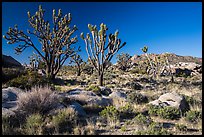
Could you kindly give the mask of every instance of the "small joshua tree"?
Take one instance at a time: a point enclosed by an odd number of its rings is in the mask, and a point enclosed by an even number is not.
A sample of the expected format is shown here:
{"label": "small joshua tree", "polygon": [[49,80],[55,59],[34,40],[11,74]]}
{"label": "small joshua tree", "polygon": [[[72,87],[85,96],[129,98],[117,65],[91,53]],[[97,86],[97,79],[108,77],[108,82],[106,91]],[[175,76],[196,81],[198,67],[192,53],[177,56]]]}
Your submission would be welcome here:
{"label": "small joshua tree", "polygon": [[153,73],[153,76],[156,77],[159,75],[160,75],[164,72],[161,71],[164,71],[165,68],[166,72],[167,70],[170,76],[171,76],[171,80],[172,82],[174,81],[173,76],[171,69],[170,64],[168,60],[168,55],[166,54],[162,57],[158,56],[154,56],[152,60],[147,53],[148,49],[147,45],[146,47],[145,45],[141,50],[144,52],[147,58],[148,62],[147,64],[148,64],[150,68],[148,70],[147,68],[147,73],[149,74]]}
{"label": "small joshua tree", "polygon": [[119,32],[117,31],[116,30],[115,34],[109,34],[108,39],[108,43],[109,44],[105,45],[107,40],[106,39],[107,37],[106,32],[108,29],[105,24],[101,23],[100,28],[100,30],[97,30],[97,27],[90,24],[88,24],[88,27],[92,35],[92,40],[89,34],[88,32],[85,38],[82,32],[81,34],[81,38],[85,41],[87,54],[89,59],[96,70],[98,74],[99,84],[101,86],[103,86],[103,79],[104,71],[109,67],[108,62],[110,62],[115,53],[117,53],[124,45],[125,47],[126,42],[125,41],[122,45],[121,42],[121,41],[118,37]]}
{"label": "small joshua tree", "polygon": [[124,53],[117,55],[117,60],[118,58],[117,62],[120,70],[124,71],[128,71],[126,70],[130,67],[131,63],[130,58],[132,57],[127,53]]}
{"label": "small joshua tree", "polygon": [[77,30],[77,27],[74,25],[73,29],[69,26],[71,22],[72,18],[70,13],[63,16],[60,8],[57,15],[55,9],[53,10],[52,21],[53,22],[52,29],[50,23],[44,19],[44,16],[45,10],[42,9],[41,4],[38,11],[32,16],[31,15],[29,11],[27,12],[28,16],[28,21],[30,25],[33,29],[33,33],[29,30],[26,32],[28,33],[35,36],[39,41],[41,45],[42,45],[40,50],[37,46],[36,46],[28,35],[22,31],[18,29],[17,25],[16,24],[14,28],[9,27],[9,29],[7,33],[6,32],[7,36],[3,36],[7,41],[8,39],[8,44],[20,43],[15,49],[17,54],[19,54],[23,52],[26,48],[31,47],[33,48],[42,59],[45,63],[46,69],[46,76],[51,79],[54,79],[56,75],[57,74],[64,63],[69,57],[75,53],[74,49],[75,48],[70,46],[74,44],[78,41],[76,36],[72,38],[71,37],[73,33]]}
{"label": "small joshua tree", "polygon": [[39,55],[38,55],[33,52],[34,53],[30,56],[29,56],[31,68],[33,70],[37,70],[39,65],[40,58]]}
{"label": "small joshua tree", "polygon": [[83,61],[80,55],[75,54],[72,56],[71,57],[70,63],[75,63],[77,67],[77,76],[80,76],[81,74],[81,65],[83,62]]}
{"label": "small joshua tree", "polygon": [[153,72],[153,76],[156,77],[156,70],[154,65],[156,64],[153,64],[153,63],[149,57],[147,53],[148,49],[147,45],[146,47],[145,45],[141,50],[143,51],[148,60],[148,64],[150,65],[150,69],[147,69],[147,73],[150,74],[152,72]]}

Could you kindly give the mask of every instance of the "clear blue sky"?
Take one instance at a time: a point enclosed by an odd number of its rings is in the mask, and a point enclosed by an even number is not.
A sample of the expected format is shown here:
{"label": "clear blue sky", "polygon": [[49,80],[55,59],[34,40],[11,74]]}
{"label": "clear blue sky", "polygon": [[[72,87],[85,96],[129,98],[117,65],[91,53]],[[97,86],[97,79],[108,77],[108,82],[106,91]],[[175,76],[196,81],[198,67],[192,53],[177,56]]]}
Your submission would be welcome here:
{"label": "clear blue sky", "polygon": [[[80,54],[83,58],[83,60],[87,60],[87,55],[85,49],[85,43],[80,37],[80,32],[89,33],[87,26],[88,23],[99,26],[103,22],[109,27],[108,33],[114,33],[117,28],[119,31],[119,38],[121,38],[122,42],[127,42],[126,46],[121,49],[116,55],[120,53],[128,53],[131,55],[142,54],[140,49],[145,45],[149,45],[149,53],[160,53],[167,52],[174,53],[178,55],[188,55],[198,57],[202,57],[202,2],[65,2],[2,2],[2,35],[5,35],[10,25],[12,28],[16,23],[19,29],[23,29],[26,33],[27,28],[31,29],[28,24],[27,17],[27,11],[30,11],[32,16],[38,9],[38,5],[42,5],[42,8],[46,10],[45,15],[51,22],[52,16],[52,10],[61,8],[63,14],[72,13],[72,22],[71,26],[76,25],[79,30],[74,34],[78,36],[78,42],[75,46],[79,45],[83,48]],[[31,48],[26,49],[22,54],[18,55],[14,54],[14,48],[18,45],[8,45],[5,39],[2,38],[2,53],[13,57],[21,63],[29,62],[28,56],[32,54],[33,49]],[[41,46],[36,39],[33,39],[34,43],[40,48]],[[116,62],[116,56],[112,60],[113,64]],[[64,65],[67,65],[68,60]]]}

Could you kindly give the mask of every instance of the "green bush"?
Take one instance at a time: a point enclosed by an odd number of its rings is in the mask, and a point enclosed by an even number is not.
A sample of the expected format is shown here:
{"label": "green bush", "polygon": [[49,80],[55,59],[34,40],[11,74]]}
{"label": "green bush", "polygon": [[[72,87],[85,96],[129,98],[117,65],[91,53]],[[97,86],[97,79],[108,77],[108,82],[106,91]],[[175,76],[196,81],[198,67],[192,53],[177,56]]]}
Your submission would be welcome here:
{"label": "green bush", "polygon": [[165,119],[170,119],[172,120],[180,118],[181,114],[182,113],[178,110],[180,109],[178,109],[168,106],[162,108],[155,106],[150,106],[149,109],[149,111],[148,111],[150,115],[159,116]]}
{"label": "green bush", "polygon": [[72,129],[75,125],[76,127],[77,120],[78,118],[76,113],[74,109],[70,108],[65,108],[67,109],[63,109],[58,112],[58,114],[53,116],[51,122],[53,125],[55,129],[55,132],[60,133],[68,132],[71,133],[72,131]]}
{"label": "green bush", "polygon": [[148,100],[147,96],[145,96],[140,93],[133,91],[128,95],[128,100],[132,103],[141,104],[149,102],[148,101]]}
{"label": "green bush", "polygon": [[167,107],[169,106],[165,107],[161,109],[159,109],[158,114],[159,116],[165,119],[171,119],[172,120],[180,118],[181,114],[179,110],[175,108],[171,107]]}
{"label": "green bush", "polygon": [[120,114],[118,110],[113,106],[107,106],[106,108],[102,110],[99,114],[100,116],[107,120],[107,121],[111,126],[113,123],[114,127],[116,124],[120,119]]}
{"label": "green bush", "polygon": [[22,75],[7,82],[6,85],[8,86],[15,87],[23,89],[32,89],[30,88],[36,85],[42,85],[40,86],[50,85],[51,83],[47,78],[43,77],[36,72],[29,72],[27,73]]}
{"label": "green bush", "polygon": [[136,115],[137,115],[136,111],[135,113],[133,107],[129,104],[131,103],[127,103],[126,105],[121,107],[118,109],[120,114],[120,118],[128,118],[126,117],[130,118],[135,116]]}
{"label": "green bush", "polygon": [[17,68],[2,68],[2,83],[8,82],[8,81],[20,76],[26,73],[26,70]]}
{"label": "green bush", "polygon": [[195,111],[191,110],[192,111],[188,111],[186,114],[186,115],[185,119],[190,122],[194,123],[198,122],[199,119],[202,119],[202,115],[201,112],[197,111]]}
{"label": "green bush", "polygon": [[135,68],[131,70],[130,69],[130,73],[135,74],[135,73],[142,74],[147,74],[146,70],[144,69]]}
{"label": "green bush", "polygon": [[185,95],[183,95],[187,103],[193,106],[196,105],[202,105],[202,101],[199,101],[195,99],[192,97]]}
{"label": "green bush", "polygon": [[175,125],[176,129],[177,129],[181,131],[187,131],[187,126],[186,126],[182,124],[177,124]]}
{"label": "green bush", "polygon": [[158,116],[158,112],[160,108],[161,110],[161,107],[152,105],[150,105],[148,111],[149,114],[154,116]]}
{"label": "green bush", "polygon": [[161,124],[159,123],[152,122],[148,127],[148,129],[147,130],[139,131],[138,131],[134,134],[139,135],[173,135],[171,133],[164,128],[163,128]]}
{"label": "green bush", "polygon": [[152,122],[151,118],[143,115],[143,113],[142,115],[141,113],[137,115],[134,119],[134,120],[137,124],[141,124],[148,125]]}
{"label": "green bush", "polygon": [[43,117],[39,114],[33,114],[28,117],[27,118],[24,128],[25,134],[30,135],[42,135],[43,133],[43,123],[44,125]]}

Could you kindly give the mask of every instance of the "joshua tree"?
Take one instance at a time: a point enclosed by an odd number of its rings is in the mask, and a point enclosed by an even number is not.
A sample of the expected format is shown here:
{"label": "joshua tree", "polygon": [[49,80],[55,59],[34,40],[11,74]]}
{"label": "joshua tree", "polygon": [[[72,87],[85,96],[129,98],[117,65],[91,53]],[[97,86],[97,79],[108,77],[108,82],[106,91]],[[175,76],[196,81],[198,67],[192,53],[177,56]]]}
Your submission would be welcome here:
{"label": "joshua tree", "polygon": [[81,34],[81,38],[85,41],[87,54],[89,59],[96,70],[98,74],[99,84],[101,86],[103,86],[103,78],[104,72],[108,67],[108,62],[110,62],[115,53],[117,53],[126,43],[125,41],[122,45],[121,42],[121,41],[118,37],[119,32],[117,31],[116,30],[115,34],[109,34],[108,39],[108,43],[106,46],[106,39],[107,37],[106,32],[108,29],[105,24],[101,23],[100,25],[100,29],[98,32],[96,25],[94,26],[90,24],[88,24],[88,27],[92,35],[92,40],[89,34],[88,32],[85,38],[82,32]]}
{"label": "joshua tree", "polygon": [[80,76],[81,74],[81,65],[83,62],[83,61],[80,55],[75,54],[72,56],[71,57],[70,63],[75,63],[77,67],[77,76]]}
{"label": "joshua tree", "polygon": [[140,50],[142,50],[147,58],[148,62],[149,66],[150,64],[150,69],[147,70],[147,73],[150,74],[151,72],[152,70],[153,72],[153,76],[156,77],[156,70],[154,66],[156,64],[153,64],[153,63],[149,57],[147,53],[148,49],[148,48],[149,47],[145,46]]}
{"label": "joshua tree", "polygon": [[31,69],[34,70],[38,69],[40,59],[39,55],[38,55],[33,52],[34,53],[30,56],[29,57],[30,61]]}
{"label": "joshua tree", "polygon": [[163,55],[163,57],[158,56],[154,56],[153,59],[150,58],[147,53],[148,49],[147,45],[146,47],[145,45],[141,50],[144,52],[147,58],[148,62],[148,64],[150,67],[147,72],[149,74],[151,74],[153,71],[153,76],[156,77],[164,72],[161,72],[165,70],[168,71],[169,74],[167,74],[171,76],[171,82],[174,82],[173,75],[171,69],[170,64],[168,60],[168,56],[167,54]]}
{"label": "joshua tree", "polygon": [[46,76],[49,78],[54,79],[59,70],[67,59],[76,52],[74,50],[74,47],[70,47],[78,41],[76,36],[72,38],[71,37],[73,33],[77,30],[77,27],[74,25],[73,29],[69,26],[71,22],[72,18],[70,13],[65,15],[66,16],[62,16],[62,12],[60,8],[57,15],[55,9],[53,11],[52,20],[53,18],[53,22],[52,29],[49,21],[45,21],[44,16],[45,10],[42,9],[41,4],[38,11],[32,16],[31,15],[29,11],[27,12],[28,16],[28,21],[30,25],[33,29],[33,31],[27,30],[27,33],[35,36],[39,41],[41,45],[42,45],[40,50],[33,42],[29,36],[22,31],[18,29],[17,25],[16,24],[14,28],[9,28],[8,33],[7,31],[7,36],[3,36],[8,42],[6,43],[10,44],[19,43],[19,45],[15,48],[17,54],[19,54],[23,52],[26,48],[31,47],[33,48],[42,59],[45,63],[46,69]]}
{"label": "joshua tree", "polygon": [[124,71],[128,71],[126,70],[130,67],[131,63],[130,60],[131,56],[127,53],[123,53],[118,55],[117,56],[118,61],[117,61],[119,68],[120,69]]}

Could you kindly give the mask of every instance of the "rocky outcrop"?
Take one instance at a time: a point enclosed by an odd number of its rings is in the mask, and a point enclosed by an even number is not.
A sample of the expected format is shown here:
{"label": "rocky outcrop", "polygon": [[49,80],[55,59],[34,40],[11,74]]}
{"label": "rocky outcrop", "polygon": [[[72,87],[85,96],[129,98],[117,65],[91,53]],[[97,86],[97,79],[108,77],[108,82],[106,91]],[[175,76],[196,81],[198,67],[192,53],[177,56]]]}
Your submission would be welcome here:
{"label": "rocky outcrop", "polygon": [[72,91],[70,91],[66,93],[65,92],[63,96],[67,97],[68,98],[73,101],[73,100],[81,104],[82,105],[88,104],[91,105],[106,106],[110,104],[111,100],[107,99],[109,98],[101,97],[90,91],[86,91],[78,89]]}
{"label": "rocky outcrop", "polygon": [[176,64],[171,66],[171,67],[173,74],[179,75],[177,74],[184,74],[188,76],[193,75],[197,75],[202,74],[202,66],[193,62],[180,62]]}
{"label": "rocky outcrop", "polygon": [[185,111],[189,109],[189,106],[184,97],[180,95],[175,92],[171,92],[173,93],[167,93],[162,95],[156,100],[155,100],[148,103],[156,106],[163,106],[161,107],[169,106],[174,107],[183,111]]}

